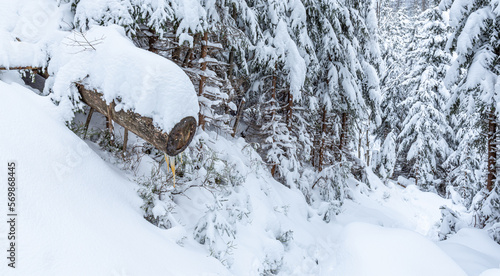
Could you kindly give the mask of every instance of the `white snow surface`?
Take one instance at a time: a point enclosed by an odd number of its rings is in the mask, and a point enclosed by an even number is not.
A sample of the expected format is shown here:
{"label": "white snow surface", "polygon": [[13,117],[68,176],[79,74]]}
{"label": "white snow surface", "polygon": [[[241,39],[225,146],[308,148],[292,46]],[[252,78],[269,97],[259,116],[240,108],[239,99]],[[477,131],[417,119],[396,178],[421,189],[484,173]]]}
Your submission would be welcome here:
{"label": "white snow surface", "polygon": [[[136,191],[137,185],[129,180],[129,173],[106,161],[106,154],[93,143],[83,141],[66,127],[62,110],[53,105],[50,99],[39,95],[20,84],[19,76],[12,73],[0,73],[0,134],[0,164],[16,161],[18,181],[18,261],[16,269],[7,268],[6,257],[0,261],[0,275],[257,275],[279,264],[279,275],[334,275],[357,276],[361,275],[388,276],[392,275],[481,276],[500,275],[500,246],[491,240],[483,230],[463,229],[446,241],[438,242],[436,232],[440,215],[439,206],[446,205],[456,210],[462,208],[434,194],[421,192],[414,186],[403,188],[389,182],[387,186],[369,171],[370,187],[351,179],[352,199],[344,204],[342,213],[329,223],[323,221],[317,209],[307,204],[301,192],[294,188],[289,189],[275,181],[266,170],[254,166],[256,156],[242,139],[228,140],[214,133],[200,133],[198,139],[205,139],[221,158],[235,164],[237,171],[245,177],[244,183],[235,190],[236,196],[250,212],[248,218],[234,224],[235,234],[231,267],[226,267],[210,255],[207,249],[193,239],[193,228],[203,215],[213,195],[204,188],[193,188],[177,199],[174,215],[182,223],[167,230],[157,228],[142,218],[141,201]],[[7,240],[7,223],[0,223],[0,248],[4,253]],[[286,245],[278,241],[277,237],[290,230],[294,236]],[[147,158],[142,161],[140,171],[149,172],[151,166]],[[6,204],[0,204],[0,219],[6,221]],[[0,181],[0,191],[7,191],[5,178]],[[6,165],[1,171],[6,174]]]}
{"label": "white snow surface", "polygon": [[[0,275],[203,275],[204,271],[209,271],[216,275],[229,275],[227,271],[218,261],[197,249],[197,244],[186,244],[184,248],[178,246],[172,231],[163,231],[144,220],[140,209],[141,201],[135,191],[135,186],[120,172],[105,162],[83,141],[66,127],[58,110],[47,97],[42,97],[16,83],[8,84],[0,80],[0,117],[2,121],[0,128],[2,134],[0,146],[1,162],[16,161],[18,181],[17,203],[18,209],[18,261],[16,269],[7,268],[6,257],[1,258]],[[7,223],[2,223],[0,227],[0,242],[3,253],[7,240]],[[1,218],[6,221],[6,205],[2,199]],[[7,191],[6,182],[1,180],[1,191]],[[1,171],[6,174],[6,165]]]}

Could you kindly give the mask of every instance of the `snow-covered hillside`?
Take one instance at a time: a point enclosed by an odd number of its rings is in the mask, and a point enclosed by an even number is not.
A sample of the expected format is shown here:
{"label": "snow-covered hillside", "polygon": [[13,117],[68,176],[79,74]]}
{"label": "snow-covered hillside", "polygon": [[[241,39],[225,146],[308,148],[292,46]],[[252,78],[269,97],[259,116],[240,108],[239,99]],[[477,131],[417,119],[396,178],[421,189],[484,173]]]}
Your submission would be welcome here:
{"label": "snow-covered hillside", "polygon": [[[1,165],[15,160],[18,170],[18,263],[15,269],[8,268],[5,257],[1,262],[0,275],[253,275],[277,273],[281,275],[451,275],[500,275],[500,246],[491,240],[483,230],[463,229],[447,241],[437,242],[437,223],[441,217],[439,207],[445,204],[454,209],[462,208],[431,193],[425,193],[412,186],[405,189],[391,183],[387,187],[373,175],[369,174],[371,188],[354,180],[348,180],[352,190],[351,200],[346,200],[342,213],[328,224],[323,220],[318,209],[307,204],[300,190],[287,188],[273,179],[253,150],[241,139],[228,139],[213,133],[200,133],[196,139],[204,139],[211,148],[221,153],[221,158],[235,165],[236,171],[243,176],[242,182],[231,190],[220,211],[206,221],[231,225],[232,234],[216,233],[216,246],[227,249],[222,262],[214,257],[207,246],[200,245],[195,236],[195,229],[209,212],[214,196],[209,189],[193,187],[174,200],[175,207],[171,214],[178,223],[169,229],[160,229],[145,220],[140,207],[143,203],[137,192],[139,188],[131,171],[121,169],[110,154],[92,142],[82,140],[65,125],[61,112],[49,99],[24,86],[16,73],[1,73],[0,78],[0,134]],[[8,225],[3,222],[0,226],[2,252],[6,250]],[[244,217],[232,221],[228,206],[237,206]],[[151,167],[146,156],[136,174],[146,174]],[[2,204],[1,220],[6,221],[6,205]],[[6,182],[2,180],[0,191],[7,191]]]}
{"label": "snow-covered hillside", "polygon": [[[500,97],[500,42],[500,0],[457,0],[435,1],[363,0],[0,0],[0,222],[0,276],[119,275],[239,275],[442,276],[500,276],[500,147]],[[192,123],[179,124],[186,118]]]}

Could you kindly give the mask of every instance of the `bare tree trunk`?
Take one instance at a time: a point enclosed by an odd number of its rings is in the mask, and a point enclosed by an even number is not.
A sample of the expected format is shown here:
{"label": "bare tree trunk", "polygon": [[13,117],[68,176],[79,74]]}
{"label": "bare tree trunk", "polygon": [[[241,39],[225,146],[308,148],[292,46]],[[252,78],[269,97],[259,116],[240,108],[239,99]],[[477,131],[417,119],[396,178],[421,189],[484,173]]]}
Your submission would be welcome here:
{"label": "bare tree trunk", "polygon": [[186,54],[182,64],[182,67],[186,67],[188,65],[192,55],[193,49],[194,48],[189,48],[188,52]]}
{"label": "bare tree trunk", "polygon": [[[272,83],[272,95],[271,93],[272,99],[272,103],[271,120],[275,120],[276,111],[277,105],[277,98],[276,93],[277,79],[276,70],[273,72]],[[271,172],[273,177],[275,176],[277,164],[274,163],[272,167]],[[275,143],[276,142],[273,137],[273,143]],[[277,65],[274,68],[277,69]]]}
{"label": "bare tree trunk", "polygon": [[155,47],[156,42],[157,42],[159,37],[153,29],[149,28],[149,30],[148,30],[152,35],[148,37],[148,51],[150,51],[156,54],[158,54],[158,50]]}
{"label": "bare tree trunk", "polygon": [[370,153],[369,146],[370,148],[369,133],[369,125],[367,125],[366,134],[366,146],[365,153],[366,165],[369,166],[370,164]]}
{"label": "bare tree trunk", "polygon": [[232,47],[229,54],[229,64],[227,74],[229,80],[232,81],[233,74],[234,58],[234,50]]}
{"label": "bare tree trunk", "polygon": [[[202,65],[201,69],[203,72],[200,79],[199,86],[198,94],[199,96],[203,96],[206,79],[207,78],[204,74],[206,73],[207,67],[207,61],[205,60],[207,56],[208,48],[208,32],[204,32],[203,41],[202,39],[201,55],[201,59],[203,59]],[[199,117],[199,124],[202,128],[204,131],[205,127],[205,119],[200,110]]]}
{"label": "bare tree trunk", "polygon": [[291,93],[289,88],[288,93],[288,101],[286,117],[286,121],[288,130],[291,132],[292,128],[293,112],[293,96]]}
{"label": "bare tree trunk", "polygon": [[361,132],[362,134],[362,129],[360,125],[358,124],[357,123],[358,133],[358,159],[361,159],[361,151],[362,137]]}
{"label": "bare tree trunk", "polygon": [[[177,45],[172,53],[172,60],[173,60],[179,63],[182,50],[182,45]],[[174,41],[178,43],[179,41],[179,40],[176,36],[174,40]]]}
{"label": "bare tree trunk", "polygon": [[83,139],[85,139],[87,134],[88,129],[92,116],[94,112],[94,108],[91,107],[88,115],[86,121],[84,129],[84,135]]}
{"label": "bare tree trunk", "polygon": [[493,189],[496,178],[496,173],[497,151],[497,136],[496,132],[497,124],[496,119],[495,110],[496,109],[492,108],[488,116],[488,166],[487,187],[488,191],[492,191]]}
{"label": "bare tree trunk", "polygon": [[377,20],[378,26],[380,26],[381,10],[381,3],[379,3],[383,0],[377,0],[376,7]]}
{"label": "bare tree trunk", "polygon": [[183,61],[182,66],[183,67],[191,67],[191,62],[193,58],[194,46],[195,44],[196,46],[199,40],[199,34],[195,34],[193,40],[193,47],[189,48],[189,49],[186,54]]}
{"label": "bare tree trunk", "polygon": [[240,120],[245,102],[247,102],[243,98],[239,105],[236,117],[235,123],[234,123],[232,136],[235,137]]}
{"label": "bare tree trunk", "polygon": [[318,171],[321,172],[323,168],[324,157],[324,153],[326,146],[326,127],[327,129],[326,118],[327,112],[326,107],[323,107],[322,118],[322,123],[320,137],[319,158],[317,166],[318,167]]}
{"label": "bare tree trunk", "polygon": [[339,149],[341,155],[346,143],[347,137],[347,113],[343,112],[345,113],[342,113],[341,124],[341,132],[340,136]]}
{"label": "bare tree trunk", "polygon": [[128,129],[126,128],[124,128],[124,132],[123,147],[123,148],[124,153],[127,149],[128,137]]}
{"label": "bare tree trunk", "polygon": [[110,142],[113,146],[114,142],[114,131],[112,115],[114,111],[114,109],[116,105],[114,101],[108,106],[107,107],[107,115],[106,113],[107,121],[107,127],[109,131],[110,135]]}

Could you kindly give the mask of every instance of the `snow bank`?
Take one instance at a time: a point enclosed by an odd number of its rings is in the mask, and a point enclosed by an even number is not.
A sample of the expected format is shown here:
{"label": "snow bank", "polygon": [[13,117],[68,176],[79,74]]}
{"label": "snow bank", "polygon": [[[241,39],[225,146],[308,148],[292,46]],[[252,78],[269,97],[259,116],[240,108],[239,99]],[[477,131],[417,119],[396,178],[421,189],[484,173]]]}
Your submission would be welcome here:
{"label": "snow bank", "polygon": [[488,268],[500,268],[500,246],[491,239],[486,231],[478,229],[464,228],[447,240],[438,243],[441,249],[454,259],[463,269],[470,276],[483,275],[481,276],[492,275],[500,275],[500,269],[494,269],[486,272]]}
{"label": "snow bank", "polygon": [[[15,83],[10,84],[0,81],[0,134],[0,163],[4,164],[3,173],[9,160],[17,162],[18,186],[18,267],[14,270],[7,267],[5,257],[0,263],[0,275],[205,275],[209,272],[218,275],[230,274],[219,262],[202,251],[197,243],[186,241],[183,248],[179,245],[175,231],[161,230],[143,219],[140,209],[142,202],[136,193],[135,184],[129,181],[118,171],[106,163],[65,126],[58,110],[47,97],[42,97]],[[3,251],[6,243],[6,223],[0,223],[0,242]],[[0,204],[0,220],[6,221],[6,204]],[[0,191],[6,191],[6,181],[0,181]]]}
{"label": "snow bank", "polygon": [[342,242],[337,254],[339,264],[335,270],[336,274],[347,276],[371,275],[398,276],[402,275],[409,276],[420,276],[424,275],[429,276],[463,276],[467,275],[456,263],[433,243],[422,236],[410,231],[399,229],[391,229],[363,223],[353,223],[345,227],[343,234]]}
{"label": "snow bank", "polygon": [[57,49],[53,51],[53,57],[49,66],[49,71],[54,77],[48,81],[53,82],[53,98],[66,110],[65,115],[69,121],[72,117],[74,108],[79,106],[79,94],[73,83],[80,82],[90,89],[94,89],[104,94],[103,98],[109,103],[115,101],[117,110],[131,110],[144,116],[151,117],[156,126],[168,133],[183,117],[192,116],[196,118],[199,110],[197,96],[192,83],[186,74],[174,63],[153,53],[137,48],[126,36],[123,28],[116,25],[106,27],[94,27],[84,34],[74,33],[68,35]]}

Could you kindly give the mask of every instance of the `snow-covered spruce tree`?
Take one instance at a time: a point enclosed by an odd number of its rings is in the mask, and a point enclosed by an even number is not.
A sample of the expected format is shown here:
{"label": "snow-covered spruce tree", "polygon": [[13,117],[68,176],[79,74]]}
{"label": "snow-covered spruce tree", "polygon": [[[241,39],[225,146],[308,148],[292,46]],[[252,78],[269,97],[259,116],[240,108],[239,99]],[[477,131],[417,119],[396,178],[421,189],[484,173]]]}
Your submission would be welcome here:
{"label": "snow-covered spruce tree", "polygon": [[[367,120],[372,113],[371,106],[377,106],[378,81],[377,70],[371,63],[377,55],[377,50],[371,42],[376,42],[376,36],[370,36],[367,26],[367,19],[376,19],[366,6],[330,0],[309,0],[303,2],[307,12],[307,25],[309,32],[309,36],[314,46],[315,55],[310,55],[307,76],[307,90],[311,94],[308,98],[309,110],[308,118],[310,133],[314,135],[314,145],[312,153],[311,164],[314,169],[304,173],[303,177],[308,180],[300,183],[313,183],[309,188],[301,187],[311,201],[319,200],[328,203],[328,208],[322,208],[325,220],[330,220],[335,213],[344,197],[345,180],[352,175],[351,168],[352,163],[355,159],[351,151],[353,134],[356,130],[354,126],[363,120]],[[317,188],[319,198],[313,197]],[[377,27],[375,23],[371,25]]]}
{"label": "snow-covered spruce tree", "polygon": [[70,0],[74,14],[74,22],[67,22],[74,24],[76,29],[83,32],[96,25],[99,26],[106,26],[112,24],[116,24],[124,27],[129,34],[134,33],[137,26],[132,13],[134,8],[132,0]]}
{"label": "snow-covered spruce tree", "polygon": [[[339,19],[339,15],[344,8],[336,1],[312,0],[306,2],[309,32],[315,48],[316,58],[309,68],[308,74],[312,93],[310,119],[311,133],[314,133],[314,143],[311,164],[314,168],[312,173],[303,175],[309,178],[308,182],[309,188],[304,190],[319,190],[319,198],[311,198],[312,202],[318,200],[327,202],[329,207],[322,211],[324,219],[328,222],[339,211],[339,207],[344,196],[345,182],[350,172],[350,167],[341,151],[346,137],[340,134],[342,126],[346,127],[346,120],[344,125],[341,124],[342,110],[340,87],[343,78],[339,74],[339,67],[346,78],[346,84],[353,80],[348,77],[353,76],[348,72],[349,66],[345,63],[349,62],[345,45],[349,45],[350,41],[342,34],[342,19]],[[339,146],[339,140],[342,140],[342,146]],[[347,114],[342,117],[347,118]]]}
{"label": "snow-covered spruce tree", "polygon": [[356,2],[353,6],[358,12],[354,14],[353,22],[357,31],[356,36],[360,45],[360,49],[358,53],[362,69],[361,83],[362,95],[367,107],[364,116],[360,118],[356,124],[358,126],[356,135],[358,138],[358,158],[362,160],[361,149],[364,151],[364,160],[367,166],[370,166],[371,154],[370,136],[373,130],[381,124],[381,111],[380,107],[381,99],[380,83],[379,76],[381,72],[385,70],[385,65],[382,58],[379,43],[378,19],[376,14],[377,10],[377,1],[368,1]]}
{"label": "snow-covered spruce tree", "polygon": [[[275,178],[280,179],[289,186],[296,182],[300,175],[298,171],[300,167],[297,156],[299,138],[294,125],[294,103],[302,101],[302,88],[304,84],[306,73],[306,64],[298,49],[296,42],[292,39],[293,31],[289,26],[293,23],[297,25],[301,24],[296,18],[288,16],[289,12],[294,17],[297,3],[293,1],[289,3],[281,1],[265,1],[256,3],[255,8],[258,15],[259,25],[262,32],[259,37],[253,51],[254,58],[251,63],[253,73],[251,78],[252,84],[249,97],[260,99],[256,106],[257,113],[261,119],[260,135],[263,135],[263,154],[271,169],[271,173]],[[300,34],[300,25],[296,29]],[[288,4],[296,4],[289,8]]]}
{"label": "snow-covered spruce tree", "polygon": [[380,29],[380,44],[383,60],[385,65],[384,69],[380,74],[380,82],[382,98],[381,101],[381,112],[382,122],[375,132],[377,138],[382,144],[378,157],[373,164],[374,172],[384,179],[391,178],[394,176],[396,161],[396,139],[402,128],[402,120],[406,117],[407,111],[400,103],[405,99],[408,91],[401,85],[406,70],[405,59],[413,30],[413,21],[408,18],[404,9],[398,8],[396,1],[386,1],[381,8]]}
{"label": "snow-covered spruce tree", "polygon": [[[480,161],[487,164],[485,182],[480,182],[481,191],[476,194],[476,198],[472,200],[472,210],[475,214],[475,226],[488,228],[493,237],[500,242],[500,228],[498,224],[500,217],[500,209],[499,186],[497,176],[498,129],[500,82],[500,4],[499,0],[488,0],[458,1],[444,0],[441,7],[450,9],[450,23],[454,30],[449,42],[450,49],[457,55],[446,77],[446,83],[453,91],[451,104],[455,106],[455,111],[468,115],[469,124],[464,126],[460,125],[460,130],[467,134],[462,137],[472,139],[480,137],[481,146],[477,147],[478,151],[458,152],[457,155],[478,160],[467,163],[473,165]],[[467,149],[465,145],[474,143],[473,141],[461,140],[458,149],[463,151]],[[474,131],[481,133],[479,137]],[[468,179],[462,178],[467,183]],[[481,160],[483,156],[487,158]],[[471,168],[473,173],[475,168]]]}
{"label": "snow-covered spruce tree", "polygon": [[440,193],[445,194],[443,180],[446,175],[441,165],[446,159],[449,153],[449,142],[452,131],[443,110],[448,97],[448,92],[443,82],[451,56],[445,51],[447,27],[442,18],[440,8],[434,8],[421,13],[415,26],[415,34],[407,57],[411,60],[411,69],[403,85],[409,89],[408,98],[401,103],[409,111],[403,122],[403,128],[398,137],[399,142],[398,153],[402,160],[406,161],[410,169],[408,176],[415,178],[415,184],[425,190],[432,190],[437,189]]}

